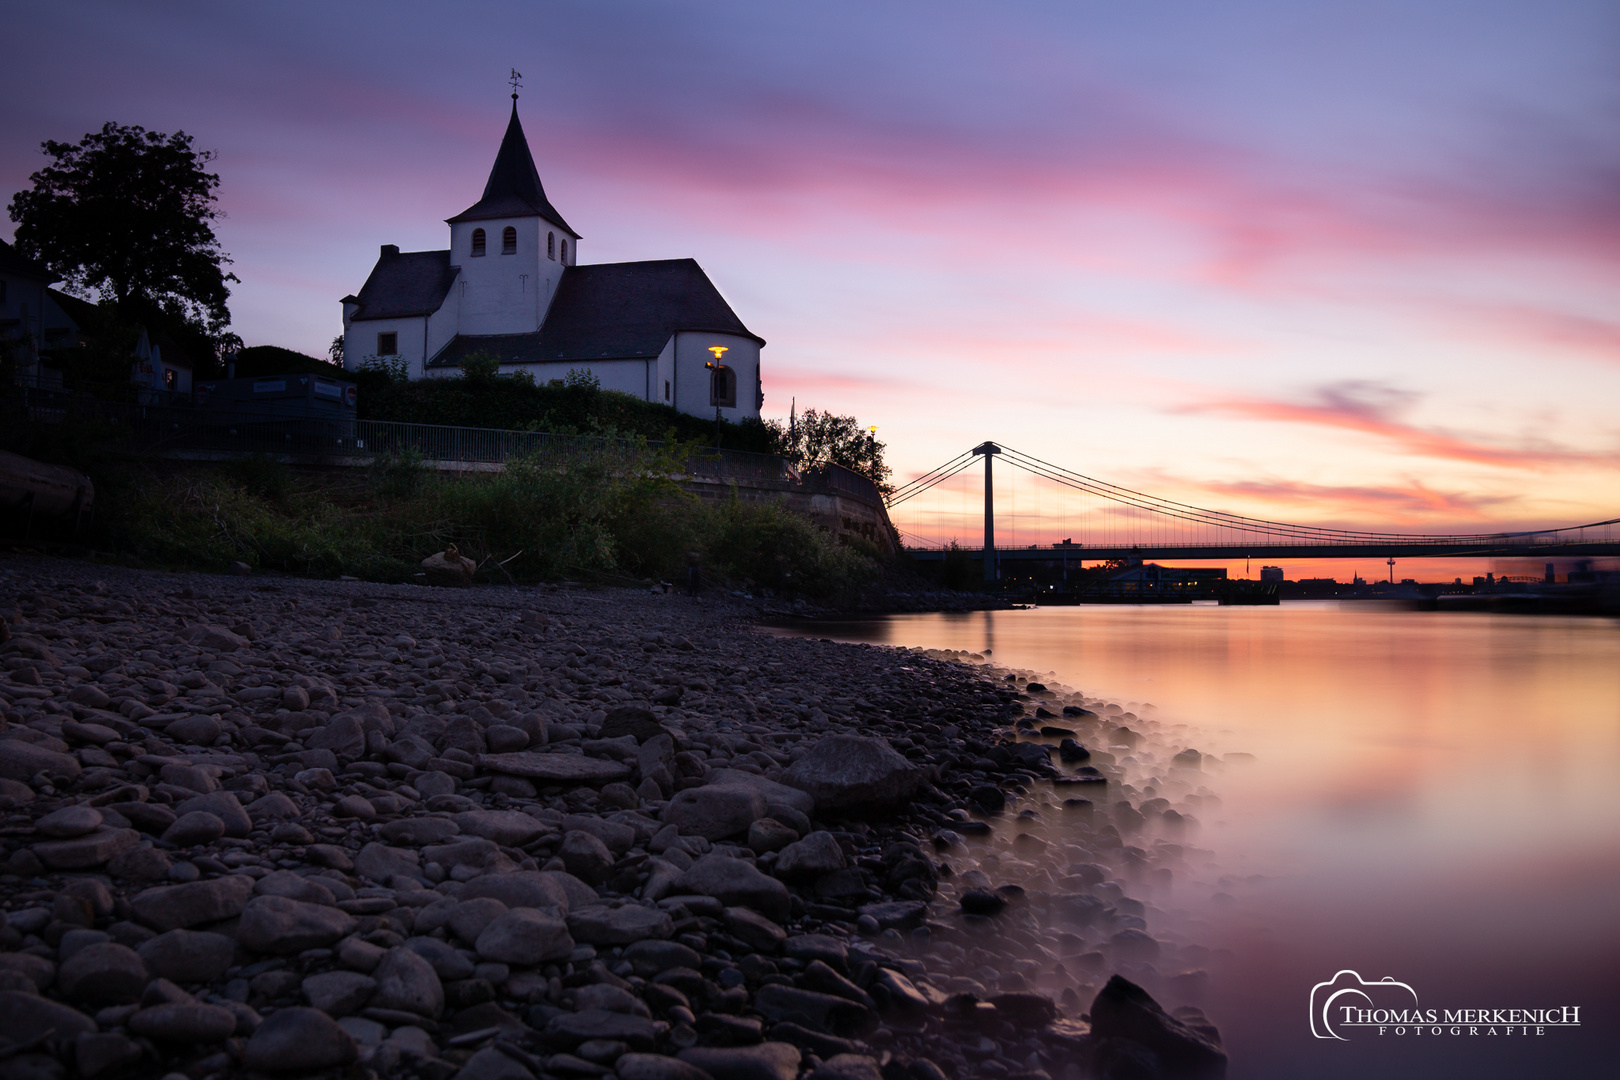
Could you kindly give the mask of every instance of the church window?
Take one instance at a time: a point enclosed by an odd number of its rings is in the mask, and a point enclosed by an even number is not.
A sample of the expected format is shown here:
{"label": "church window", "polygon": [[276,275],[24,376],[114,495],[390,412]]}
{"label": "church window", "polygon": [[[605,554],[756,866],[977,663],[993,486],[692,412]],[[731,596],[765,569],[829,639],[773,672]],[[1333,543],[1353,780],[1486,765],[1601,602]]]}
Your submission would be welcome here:
{"label": "church window", "polygon": [[385,332],[377,334],[377,356],[390,356],[398,354],[398,332]]}
{"label": "church window", "polygon": [[548,232],[547,243],[547,255],[548,259],[555,260],[556,256],[555,243],[555,232]]}
{"label": "church window", "polygon": [[724,365],[717,364],[711,366],[711,405],[722,407],[736,407],[736,378],[734,369]]}
{"label": "church window", "polygon": [[564,265],[568,265],[568,244],[565,237],[560,244],[560,260]]}
{"label": "church window", "polygon": [[475,257],[480,257],[485,255],[486,245],[486,236],[485,232],[481,227],[473,231],[471,239],[471,255]]}
{"label": "church window", "polygon": [[517,232],[515,227],[508,226],[503,230],[502,239],[502,254],[515,254],[517,249]]}
{"label": "church window", "polygon": [[666,402],[670,400],[671,392],[671,385],[669,380],[664,380],[664,399]]}

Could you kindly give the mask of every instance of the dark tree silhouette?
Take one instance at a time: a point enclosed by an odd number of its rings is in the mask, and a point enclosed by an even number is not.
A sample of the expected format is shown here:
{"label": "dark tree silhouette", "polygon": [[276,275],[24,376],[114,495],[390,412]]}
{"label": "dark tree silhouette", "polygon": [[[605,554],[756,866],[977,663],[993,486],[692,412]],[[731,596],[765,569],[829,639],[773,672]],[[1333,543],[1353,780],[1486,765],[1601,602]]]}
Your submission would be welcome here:
{"label": "dark tree silhouette", "polygon": [[178,131],[171,135],[110,123],[74,144],[46,140],[41,147],[52,162],[31,176],[31,187],[16,194],[7,208],[15,224],[15,248],[59,274],[71,293],[110,301],[121,321],[178,323],[218,344],[229,321],[227,283],[239,280],[224,269],[231,261],[221,249],[211,224],[222,216],[215,200],[220,177],[204,168],[216,155],[193,148],[191,136]]}
{"label": "dark tree silhouette", "polygon": [[837,415],[812,408],[799,415],[791,429],[777,421],[768,421],[778,452],[802,468],[810,470],[829,463],[842,466],[870,478],[884,493],[893,490],[889,480],[892,471],[884,459],[886,445],[877,439],[874,432],[863,428],[854,417]]}

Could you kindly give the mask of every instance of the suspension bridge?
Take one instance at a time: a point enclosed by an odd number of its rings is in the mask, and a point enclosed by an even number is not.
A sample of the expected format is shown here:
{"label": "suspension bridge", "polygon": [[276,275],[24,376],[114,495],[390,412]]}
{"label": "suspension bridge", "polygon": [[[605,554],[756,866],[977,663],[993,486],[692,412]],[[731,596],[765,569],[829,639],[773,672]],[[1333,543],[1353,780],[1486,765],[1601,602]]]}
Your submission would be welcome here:
{"label": "suspension bridge", "polygon": [[[899,487],[887,500],[892,519],[897,508],[983,463],[983,544],[959,548],[983,564],[987,582],[999,578],[999,564],[1015,560],[1078,565],[1081,561],[1131,560],[1204,560],[1377,558],[1381,560],[1425,557],[1557,559],[1620,555],[1620,518],[1556,528],[1514,532],[1431,534],[1364,531],[1285,523],[1214,510],[1151,495],[1093,478],[992,442],[985,442]],[[1058,543],[997,546],[994,465],[996,461],[1053,486],[1066,498],[1077,492],[1081,508],[1075,515],[1066,506],[1058,519],[1064,532],[1072,519],[1076,534]],[[921,561],[944,559],[948,548],[901,529],[902,535],[917,542],[906,550]]]}

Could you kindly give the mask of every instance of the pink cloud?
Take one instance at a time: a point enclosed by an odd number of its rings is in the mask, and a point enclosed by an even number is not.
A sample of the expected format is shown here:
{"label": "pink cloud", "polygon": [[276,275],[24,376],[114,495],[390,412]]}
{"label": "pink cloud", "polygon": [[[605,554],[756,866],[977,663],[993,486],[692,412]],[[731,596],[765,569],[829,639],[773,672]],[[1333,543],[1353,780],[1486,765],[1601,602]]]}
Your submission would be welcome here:
{"label": "pink cloud", "polygon": [[1396,419],[1394,414],[1412,395],[1374,383],[1346,382],[1316,389],[1313,400],[1298,402],[1252,397],[1228,397],[1182,406],[1174,412],[1224,416],[1242,419],[1306,424],[1356,432],[1392,442],[1404,452],[1418,456],[1508,468],[1541,471],[1574,465],[1614,468],[1620,461],[1614,454],[1576,451],[1539,441],[1512,446],[1466,438],[1438,430],[1419,427]]}

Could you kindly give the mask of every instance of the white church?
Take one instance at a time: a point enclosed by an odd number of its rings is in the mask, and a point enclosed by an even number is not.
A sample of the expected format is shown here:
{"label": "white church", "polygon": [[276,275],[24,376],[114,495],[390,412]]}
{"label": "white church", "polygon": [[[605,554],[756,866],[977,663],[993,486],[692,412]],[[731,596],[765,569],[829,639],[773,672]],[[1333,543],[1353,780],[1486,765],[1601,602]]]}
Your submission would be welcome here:
{"label": "white church", "polygon": [[376,359],[403,363],[411,379],[458,375],[463,360],[480,352],[497,359],[501,373],[528,371],[539,384],[562,379],[570,370],[588,369],[604,387],[696,415],[737,420],[759,417],[763,399],[759,357],[765,341],[748,330],[694,259],[578,265],[579,236],[548,201],[518,117],[515,93],[510,121],[481,199],[449,220],[450,249],[402,253],[396,245],[382,245],[379,258],[360,292],[343,298],[344,366],[353,371]]}

